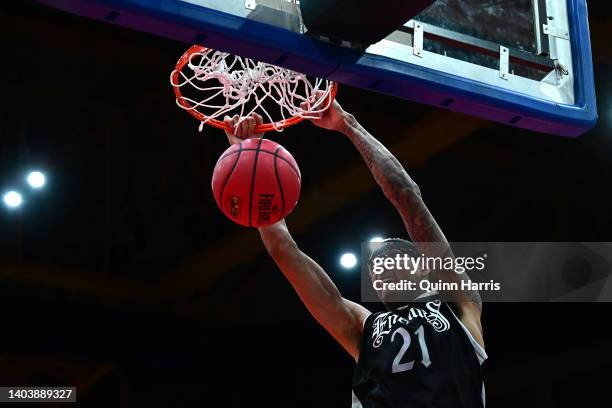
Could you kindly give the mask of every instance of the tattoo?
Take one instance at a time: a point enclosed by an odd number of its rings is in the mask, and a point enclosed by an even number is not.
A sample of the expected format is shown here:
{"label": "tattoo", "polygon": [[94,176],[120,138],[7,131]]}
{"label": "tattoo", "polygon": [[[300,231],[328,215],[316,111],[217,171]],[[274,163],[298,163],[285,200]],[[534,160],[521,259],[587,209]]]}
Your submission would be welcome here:
{"label": "tattoo", "polygon": [[380,186],[387,197],[394,204],[400,200],[402,191],[412,189],[415,193],[419,194],[418,187],[406,172],[401,164],[386,148],[386,147],[371,135],[356,122],[351,116],[349,122],[350,124],[346,131],[347,136],[358,150],[376,181]]}
{"label": "tattoo", "polygon": [[[347,127],[344,132],[358,150],[376,181],[382,189],[384,194],[400,213],[407,230],[413,242],[419,246],[418,250],[430,256],[452,256],[452,252],[445,236],[423,201],[419,187],[410,177],[401,164],[386,147],[359,125],[352,116],[349,116]],[[478,291],[464,291],[463,295],[480,310],[482,309],[482,302]],[[465,280],[470,278],[464,272],[461,276],[451,271],[451,275],[439,273],[440,278],[447,281]]]}

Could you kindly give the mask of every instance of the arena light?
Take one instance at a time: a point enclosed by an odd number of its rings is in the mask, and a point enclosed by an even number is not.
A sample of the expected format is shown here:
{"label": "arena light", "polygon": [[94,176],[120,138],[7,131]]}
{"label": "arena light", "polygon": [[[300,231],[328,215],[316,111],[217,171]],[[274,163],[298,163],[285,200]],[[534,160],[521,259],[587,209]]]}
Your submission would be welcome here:
{"label": "arena light", "polygon": [[28,183],[31,187],[35,189],[39,189],[43,187],[44,186],[46,182],[46,178],[45,174],[39,171],[32,171],[27,175],[26,179]]}
{"label": "arena light", "polygon": [[21,194],[15,191],[9,191],[3,194],[3,201],[6,207],[13,209],[16,208],[20,207],[23,202],[23,199]]}
{"label": "arena light", "polygon": [[357,257],[352,253],[345,253],[341,255],[340,259],[340,263],[342,267],[346,269],[350,269],[354,268],[357,264]]}
{"label": "arena light", "polygon": [[384,238],[379,236],[374,236],[376,237],[372,237],[369,241],[371,243],[379,243],[384,241]]}

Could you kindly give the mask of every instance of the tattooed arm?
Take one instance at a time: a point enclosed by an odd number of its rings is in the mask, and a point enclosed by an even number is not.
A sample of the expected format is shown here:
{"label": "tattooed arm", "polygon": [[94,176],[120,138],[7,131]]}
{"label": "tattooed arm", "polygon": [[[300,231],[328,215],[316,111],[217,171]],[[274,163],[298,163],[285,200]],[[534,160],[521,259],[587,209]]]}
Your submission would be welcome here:
{"label": "tattooed arm", "polygon": [[[321,115],[319,119],[311,120],[314,124],[323,128],[340,132],[347,136],[360,153],[376,181],[389,201],[393,204],[399,213],[412,240],[419,246],[419,250],[429,256],[453,256],[446,238],[425,204],[418,186],[407,173],[399,161],[375,138],[362,127],[352,115],[344,111],[338,103],[334,102],[333,106]],[[482,330],[480,324],[480,319],[482,304],[478,291],[465,291],[452,296],[452,301],[456,304],[462,320],[482,345]],[[458,282],[469,279],[468,275],[439,271],[436,277],[444,281],[451,281]]]}

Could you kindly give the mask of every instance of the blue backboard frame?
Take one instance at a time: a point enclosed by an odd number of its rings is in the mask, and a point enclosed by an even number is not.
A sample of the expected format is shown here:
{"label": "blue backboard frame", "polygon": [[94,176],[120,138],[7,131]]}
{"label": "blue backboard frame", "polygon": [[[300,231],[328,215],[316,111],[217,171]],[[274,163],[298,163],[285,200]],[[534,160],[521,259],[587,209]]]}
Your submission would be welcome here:
{"label": "blue backboard frame", "polygon": [[574,100],[572,104],[559,103],[500,88],[492,85],[380,55],[359,52],[311,38],[298,32],[179,0],[40,0],[41,3],[79,15],[192,44],[197,43],[213,48],[283,66],[308,74],[333,80],[340,83],[396,96],[401,98],[444,108],[534,131],[564,136],[578,136],[595,126],[597,119],[596,101],[586,0],[566,0],[572,53]]}

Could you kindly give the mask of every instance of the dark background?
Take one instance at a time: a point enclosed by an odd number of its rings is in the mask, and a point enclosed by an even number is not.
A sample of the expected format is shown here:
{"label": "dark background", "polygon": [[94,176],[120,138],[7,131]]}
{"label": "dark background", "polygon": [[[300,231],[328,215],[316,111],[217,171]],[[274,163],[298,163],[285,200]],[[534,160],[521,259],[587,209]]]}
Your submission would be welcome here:
{"label": "dark background", "polygon": [[[26,192],[25,205],[18,211],[0,210],[0,385],[77,385],[79,405],[96,407],[167,406],[266,406],[345,407],[349,405],[353,361],[312,319],[264,251],[256,231],[235,226],[217,210],[209,188],[213,164],[228,144],[220,131],[209,128],[199,135],[196,121],[175,106],[168,73],[187,45],[71,16],[28,2],[14,2],[0,6],[2,108],[0,112],[0,189],[22,188],[22,176],[32,167],[46,170],[50,179],[43,192]],[[338,100],[396,154],[422,188],[426,202],[451,241],[612,241],[612,136],[612,14],[604,1],[589,1],[600,119],[597,128],[576,140],[536,134],[343,86]],[[486,374],[488,407],[524,407],[607,406],[612,362],[610,304],[486,304],[483,319],[488,355]],[[284,133],[267,135],[291,151],[301,166],[304,183],[300,205],[287,221],[301,247],[324,266],[347,298],[359,299],[358,273],[341,270],[336,259],[343,250],[359,251],[360,242],[374,235],[407,236],[397,215],[373,182],[348,140],[305,123]]]}

